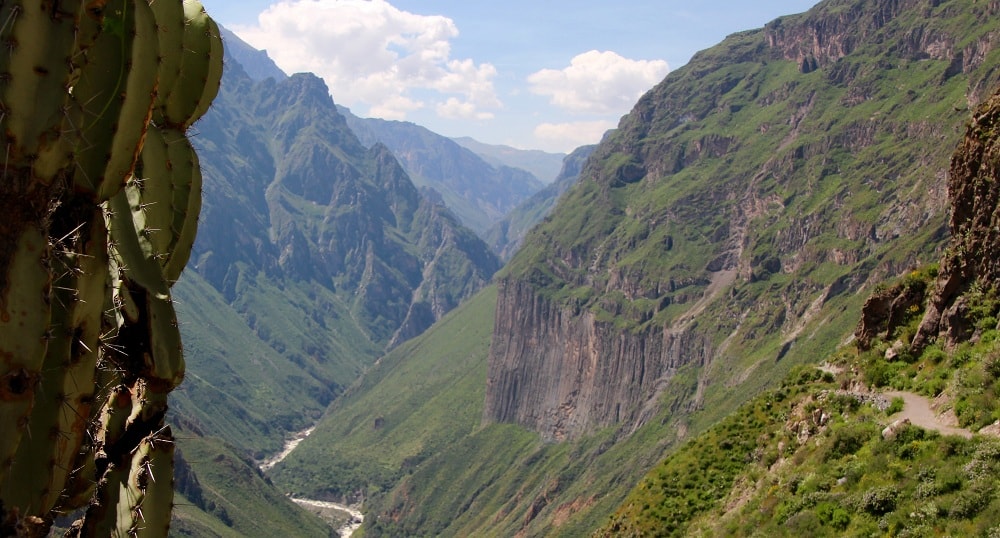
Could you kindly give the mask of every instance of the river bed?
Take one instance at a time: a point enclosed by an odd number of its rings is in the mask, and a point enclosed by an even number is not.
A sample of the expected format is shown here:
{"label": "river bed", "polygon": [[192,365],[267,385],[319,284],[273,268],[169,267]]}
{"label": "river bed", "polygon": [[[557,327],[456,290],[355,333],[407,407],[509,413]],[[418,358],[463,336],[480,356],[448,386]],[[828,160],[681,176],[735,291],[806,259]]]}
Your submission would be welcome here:
{"label": "river bed", "polygon": [[[331,510],[346,513],[350,516],[342,526],[336,529],[341,538],[348,538],[362,525],[364,516],[357,508],[337,503],[292,497],[292,501],[308,509]],[[265,460],[258,465],[261,471],[267,472],[284,459],[305,439],[315,430],[315,426],[297,432],[287,439],[281,452]]]}

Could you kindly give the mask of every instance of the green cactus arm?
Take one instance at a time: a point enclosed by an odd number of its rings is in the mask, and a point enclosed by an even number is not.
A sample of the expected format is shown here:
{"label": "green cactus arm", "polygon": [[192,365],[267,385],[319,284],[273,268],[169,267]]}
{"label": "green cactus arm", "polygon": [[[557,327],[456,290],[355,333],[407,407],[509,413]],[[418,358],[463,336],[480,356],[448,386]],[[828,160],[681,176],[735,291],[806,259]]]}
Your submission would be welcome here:
{"label": "green cactus arm", "polygon": [[199,119],[217,93],[221,78],[223,57],[223,46],[217,25],[207,14],[198,0],[185,0],[183,5],[185,14],[184,43],[184,53],[181,63],[180,75],[172,88],[163,90],[167,92],[163,97],[165,105],[159,112],[165,124],[175,127],[183,131]]}
{"label": "green cactus arm", "polygon": [[[157,257],[168,282],[175,282],[189,259],[196,231],[201,202],[201,175],[197,154],[183,132],[171,127],[158,127],[150,126],[142,152],[139,170],[143,176],[156,173],[156,177],[142,178],[138,183],[138,203],[132,203],[133,217],[149,231],[146,235],[152,249],[159,253]],[[141,216],[135,211],[142,211]]]}
{"label": "green cactus arm", "polygon": [[[74,40],[73,30],[81,11],[81,2],[77,0],[56,3],[42,2],[7,3],[0,11],[0,17],[8,23],[3,38],[7,48],[0,61],[0,71],[7,74],[0,100],[4,105],[3,124],[7,148],[7,159],[27,162],[36,158],[42,147],[61,136],[61,119],[65,89],[69,76]],[[40,167],[46,174],[36,174],[36,180],[46,183],[53,181],[57,167]]]}
{"label": "green cactus arm", "polygon": [[[141,505],[142,523],[137,530],[137,538],[153,538],[166,535],[169,529],[174,493],[174,456],[175,446],[170,428],[166,427],[161,431],[148,437],[143,443],[148,446],[147,459],[141,460],[136,477],[138,484],[145,480],[145,489]],[[146,476],[141,475],[145,472]]]}
{"label": "green cactus arm", "polygon": [[70,97],[78,118],[80,142],[75,149],[76,168],[74,181],[78,188],[94,193],[98,201],[107,200],[123,187],[135,164],[150,117],[156,90],[157,59],[159,54],[156,22],[149,4],[144,0],[109,0],[104,8],[104,30],[87,50]]}
{"label": "green cactus arm", "polygon": [[[151,5],[156,22],[159,47],[158,70],[159,76],[157,96],[153,110],[158,110],[165,106],[164,98],[176,82],[180,74],[184,43],[183,42],[185,23],[183,3],[181,0],[155,1]],[[156,117],[157,123],[162,123],[162,117]]]}
{"label": "green cactus arm", "polygon": [[98,485],[96,497],[100,500],[91,504],[84,519],[74,524],[68,536],[106,536],[126,538],[167,536],[173,503],[173,468],[174,442],[169,427],[165,427],[141,440],[124,465],[110,466],[104,480]]}
{"label": "green cactus arm", "polygon": [[143,219],[141,211],[133,211],[133,203],[138,203],[137,187],[130,186],[114,195],[107,203],[107,219],[111,242],[112,256],[116,258],[116,263],[127,277],[149,291],[162,297],[168,297],[168,285],[163,276],[161,267],[156,259],[157,253],[152,247],[148,239],[143,236],[151,232],[146,229],[144,220],[136,222],[135,218]]}
{"label": "green cactus arm", "polygon": [[[52,262],[58,277],[53,286],[52,311],[49,327],[48,343],[40,383],[30,415],[32,434],[22,439],[10,468],[8,484],[15,486],[0,491],[0,501],[9,506],[31,506],[36,513],[44,514],[58,506],[86,433],[95,391],[95,377],[104,298],[107,286],[106,269],[107,264],[106,233],[99,208],[90,208],[90,222],[86,228],[67,231],[62,241],[55,245]],[[56,212],[53,220],[66,222],[67,205]]]}
{"label": "green cactus arm", "polygon": [[98,200],[107,200],[122,188],[131,175],[137,160],[151,115],[157,87],[157,65],[159,54],[158,32],[153,12],[146,0],[125,3],[134,14],[134,32],[125,82],[120,95],[121,107],[110,143],[110,152],[102,175],[103,179],[98,190]]}
{"label": "green cactus arm", "polygon": [[161,298],[148,294],[150,348],[151,352],[147,360],[147,369],[144,373],[150,383],[156,383],[156,388],[166,393],[178,386],[183,379],[185,371],[181,338],[174,308],[171,297]]}
{"label": "green cactus arm", "polygon": [[201,205],[202,178],[198,156],[190,142],[183,132],[166,126],[161,132],[167,154],[169,185],[171,189],[171,197],[169,221],[167,225],[169,232],[162,234],[162,238],[168,242],[167,252],[170,253],[162,259],[164,276],[169,283],[177,280],[189,259],[196,235]]}
{"label": "green cactus arm", "polygon": [[47,239],[39,230],[32,227],[16,232],[5,228],[7,224],[0,224],[5,236],[0,242],[0,366],[0,431],[4,432],[0,437],[0,484],[6,484],[6,477],[21,439],[28,430],[28,418],[41,377],[41,371],[47,345],[46,332],[51,316],[49,297],[51,282],[45,259],[47,252]]}

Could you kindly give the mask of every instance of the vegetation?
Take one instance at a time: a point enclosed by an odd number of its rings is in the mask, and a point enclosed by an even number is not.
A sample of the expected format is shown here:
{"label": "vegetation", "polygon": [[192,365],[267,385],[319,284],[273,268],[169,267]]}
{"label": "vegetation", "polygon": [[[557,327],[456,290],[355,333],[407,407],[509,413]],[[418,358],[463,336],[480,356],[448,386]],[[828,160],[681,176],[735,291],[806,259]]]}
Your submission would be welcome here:
{"label": "vegetation", "polygon": [[[763,532],[774,535],[832,536],[882,534],[898,536],[955,535],[990,535],[1000,529],[999,501],[993,492],[1000,467],[1000,443],[994,434],[975,435],[970,439],[904,424],[886,428],[896,410],[895,404],[886,410],[861,402],[859,394],[837,390],[852,382],[849,372],[835,377],[817,370],[801,369],[793,373],[779,388],[763,393],[699,437],[683,445],[646,476],[598,535],[605,536],[672,536],[705,535],[748,536]],[[957,395],[956,407],[966,389],[954,374],[971,366],[984,367],[988,358],[970,359],[960,366],[954,361],[967,353],[958,348],[939,361],[937,368],[952,375],[946,391]],[[854,357],[844,366],[856,366],[861,357],[845,349],[838,357]],[[917,358],[916,364],[943,353],[934,347]],[[1000,349],[993,342],[980,349]]]}
{"label": "vegetation", "polygon": [[184,377],[184,363],[170,289],[188,260],[197,227],[201,182],[198,157],[185,133],[215,99],[222,71],[222,44],[217,27],[196,0],[180,3],[121,0],[96,4],[77,1],[3,5],[1,37],[9,46],[0,63],[5,76],[2,123],[6,148],[0,192],[6,222],[0,231],[0,353],[4,358],[0,376],[0,431],[0,535],[46,535],[56,515],[87,508],[72,533],[84,536],[165,535],[172,507],[173,438],[164,423],[167,395]]}
{"label": "vegetation", "polygon": [[171,528],[171,536],[280,536],[294,529],[294,536],[325,538],[331,536],[331,530],[326,524],[305,511],[269,483],[253,461],[216,438],[206,437],[182,427],[177,430],[179,451],[183,458],[183,467],[176,478],[178,494],[176,513]]}

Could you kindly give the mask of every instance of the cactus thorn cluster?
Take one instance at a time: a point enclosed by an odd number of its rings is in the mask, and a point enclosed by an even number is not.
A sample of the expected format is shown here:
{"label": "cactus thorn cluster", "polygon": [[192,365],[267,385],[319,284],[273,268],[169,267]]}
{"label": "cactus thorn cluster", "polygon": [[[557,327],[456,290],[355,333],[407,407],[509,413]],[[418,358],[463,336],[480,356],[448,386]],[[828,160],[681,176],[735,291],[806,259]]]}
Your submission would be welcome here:
{"label": "cactus thorn cluster", "polygon": [[13,0],[0,5],[0,227],[0,535],[44,536],[56,515],[87,508],[69,532],[75,536],[166,536],[172,505],[173,443],[169,428],[164,426],[167,396],[184,378],[183,352],[170,290],[191,255],[201,202],[201,176],[197,155],[186,132],[208,108],[220,88],[223,54],[219,29],[197,0],[61,0],[57,2]]}

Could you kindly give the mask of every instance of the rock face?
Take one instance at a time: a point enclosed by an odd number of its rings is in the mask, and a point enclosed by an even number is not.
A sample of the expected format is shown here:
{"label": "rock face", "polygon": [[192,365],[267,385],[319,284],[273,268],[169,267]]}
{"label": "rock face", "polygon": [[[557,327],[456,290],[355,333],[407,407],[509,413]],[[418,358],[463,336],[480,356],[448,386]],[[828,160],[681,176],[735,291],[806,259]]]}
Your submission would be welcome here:
{"label": "rock face", "polygon": [[[645,420],[664,384],[683,365],[693,363],[703,366],[714,352],[711,342],[695,332],[664,329],[657,334],[622,333],[611,323],[597,321],[592,313],[574,314],[538,297],[529,285],[518,281],[500,281],[495,334],[513,335],[527,327],[534,327],[529,337],[494,340],[491,350],[485,413],[493,421],[519,423],[541,433],[546,440],[559,441],[578,437],[591,429],[620,423],[639,424]],[[522,357],[531,357],[531,362],[516,360]]]}
{"label": "rock face", "polygon": [[[662,388],[681,370],[692,372],[690,408],[702,406],[704,394],[754,381],[755,372],[769,376],[814,357],[804,349],[828,349],[853,331],[841,310],[861,308],[859,291],[867,284],[933,260],[944,238],[948,159],[969,103],[976,104],[1000,73],[988,52],[998,47],[997,3],[830,0],[799,16],[784,17],[762,29],[734,34],[717,47],[701,52],[645,95],[588,159],[577,184],[562,197],[554,212],[532,231],[499,278],[499,298],[489,370],[484,421],[521,423],[549,439],[570,439],[614,423],[629,432],[646,420]],[[892,298],[885,298],[885,318],[892,318]]]}
{"label": "rock face", "polygon": [[977,283],[985,289],[995,289],[1000,281],[1000,141],[1000,93],[996,93],[977,108],[966,130],[965,137],[952,158],[948,184],[949,197],[952,207],[950,225],[952,238],[942,261],[938,280],[917,334],[911,345],[914,350],[919,350],[934,338],[940,338],[948,344],[969,338],[971,328],[966,320],[967,299],[961,296]]}

